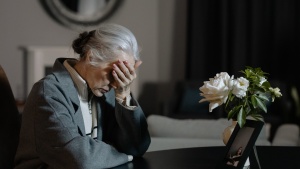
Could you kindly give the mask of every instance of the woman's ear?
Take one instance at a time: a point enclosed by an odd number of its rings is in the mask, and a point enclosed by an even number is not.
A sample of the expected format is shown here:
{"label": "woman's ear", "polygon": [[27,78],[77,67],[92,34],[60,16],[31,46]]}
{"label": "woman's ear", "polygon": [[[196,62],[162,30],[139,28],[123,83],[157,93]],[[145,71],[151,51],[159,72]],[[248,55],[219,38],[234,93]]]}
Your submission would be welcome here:
{"label": "woman's ear", "polygon": [[142,61],[140,60],[138,60],[135,62],[134,69],[137,69],[142,63]]}
{"label": "woman's ear", "polygon": [[91,52],[92,51],[88,50],[85,55],[85,57],[86,61],[91,62],[92,58],[91,57]]}
{"label": "woman's ear", "polygon": [[88,50],[85,55],[84,58],[84,59],[86,63],[90,63],[93,62],[93,59],[91,50]]}

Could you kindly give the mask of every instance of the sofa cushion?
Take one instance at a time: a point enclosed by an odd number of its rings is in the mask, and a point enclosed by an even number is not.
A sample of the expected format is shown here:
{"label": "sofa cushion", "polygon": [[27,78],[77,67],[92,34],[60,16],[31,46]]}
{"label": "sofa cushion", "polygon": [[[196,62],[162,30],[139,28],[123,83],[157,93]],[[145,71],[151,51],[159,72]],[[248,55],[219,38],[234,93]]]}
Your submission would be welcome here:
{"label": "sofa cushion", "polygon": [[[222,140],[222,135],[225,128],[232,124],[230,120],[229,122],[226,118],[214,119],[175,119],[164,116],[158,115],[151,115],[147,117],[148,127],[151,137],[157,137],[180,138],[194,138],[209,139],[213,139]],[[268,136],[269,124],[263,126],[263,128],[259,136],[258,140],[260,139],[264,140],[268,140]]]}
{"label": "sofa cushion", "polygon": [[178,138],[160,137],[151,137],[151,143],[147,151],[148,152],[162,150],[174,149],[183,148],[199,147],[216,146],[225,146],[221,139],[208,139],[190,138]]}
{"label": "sofa cushion", "polygon": [[277,130],[272,143],[273,146],[299,146],[299,134],[300,136],[299,126],[298,126],[295,124],[290,124],[286,123],[288,124],[282,124]]}
{"label": "sofa cushion", "polygon": [[[181,138],[157,137],[151,137],[151,143],[147,151],[147,152],[163,150],[174,149],[183,148],[200,147],[219,146],[225,146],[222,140],[223,139],[210,139],[190,138]],[[269,146],[271,145],[269,141],[265,140],[257,140],[256,145],[263,146]]]}

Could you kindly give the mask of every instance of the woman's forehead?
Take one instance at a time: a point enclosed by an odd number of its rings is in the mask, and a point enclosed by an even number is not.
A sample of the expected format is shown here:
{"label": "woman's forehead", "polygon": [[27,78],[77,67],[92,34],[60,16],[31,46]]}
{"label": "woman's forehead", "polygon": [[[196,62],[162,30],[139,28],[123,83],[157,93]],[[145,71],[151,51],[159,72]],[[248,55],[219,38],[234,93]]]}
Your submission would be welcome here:
{"label": "woman's forehead", "polygon": [[119,57],[115,59],[108,62],[109,67],[110,66],[113,66],[113,64],[117,64],[120,59],[121,62],[126,61],[128,62],[130,66],[134,66],[135,65],[135,61],[133,57]]}
{"label": "woman's forehead", "polygon": [[118,54],[118,58],[121,60],[123,60],[126,61],[124,60],[131,61],[133,64],[134,62],[134,57],[133,56],[123,52],[122,52]]}
{"label": "woman's forehead", "polygon": [[120,53],[116,59],[116,60],[112,61],[115,62],[119,61],[118,60],[123,61],[127,61],[132,67],[135,63],[134,57],[127,54],[123,52],[121,53]]}

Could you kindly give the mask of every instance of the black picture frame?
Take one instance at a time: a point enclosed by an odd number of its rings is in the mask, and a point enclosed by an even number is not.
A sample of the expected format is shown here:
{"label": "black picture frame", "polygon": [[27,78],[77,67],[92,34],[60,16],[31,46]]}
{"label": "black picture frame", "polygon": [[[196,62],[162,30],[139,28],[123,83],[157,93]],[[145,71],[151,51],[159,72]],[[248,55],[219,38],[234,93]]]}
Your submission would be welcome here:
{"label": "black picture frame", "polygon": [[[223,158],[218,165],[216,169],[243,169],[245,163],[251,152],[260,133],[265,122],[261,121],[251,120],[247,119],[245,124],[241,129],[239,125],[236,125],[228,142],[226,146],[226,150]],[[241,153],[237,153],[239,149],[241,149]]]}

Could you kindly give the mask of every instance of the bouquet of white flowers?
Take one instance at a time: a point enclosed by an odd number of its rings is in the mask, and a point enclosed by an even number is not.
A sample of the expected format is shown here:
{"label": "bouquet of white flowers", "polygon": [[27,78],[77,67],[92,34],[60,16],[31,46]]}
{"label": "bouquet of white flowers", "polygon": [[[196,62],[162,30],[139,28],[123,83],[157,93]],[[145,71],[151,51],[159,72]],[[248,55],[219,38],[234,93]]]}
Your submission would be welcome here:
{"label": "bouquet of white flowers", "polygon": [[273,88],[267,80],[266,73],[259,68],[246,67],[245,71],[239,71],[244,74],[244,77],[240,77],[234,80],[234,76],[230,76],[225,72],[218,73],[214,78],[210,78],[209,81],[205,81],[203,86],[200,87],[200,95],[204,97],[199,101],[200,103],[206,101],[210,102],[209,107],[209,112],[212,112],[213,109],[225,103],[225,110],[228,114],[227,118],[237,120],[238,124],[242,127],[244,126],[247,117],[250,116],[257,120],[263,120],[262,115],[259,113],[263,111],[263,112],[267,113],[266,103],[270,101],[270,99],[273,103],[276,97],[281,97],[282,95],[279,88]]}

